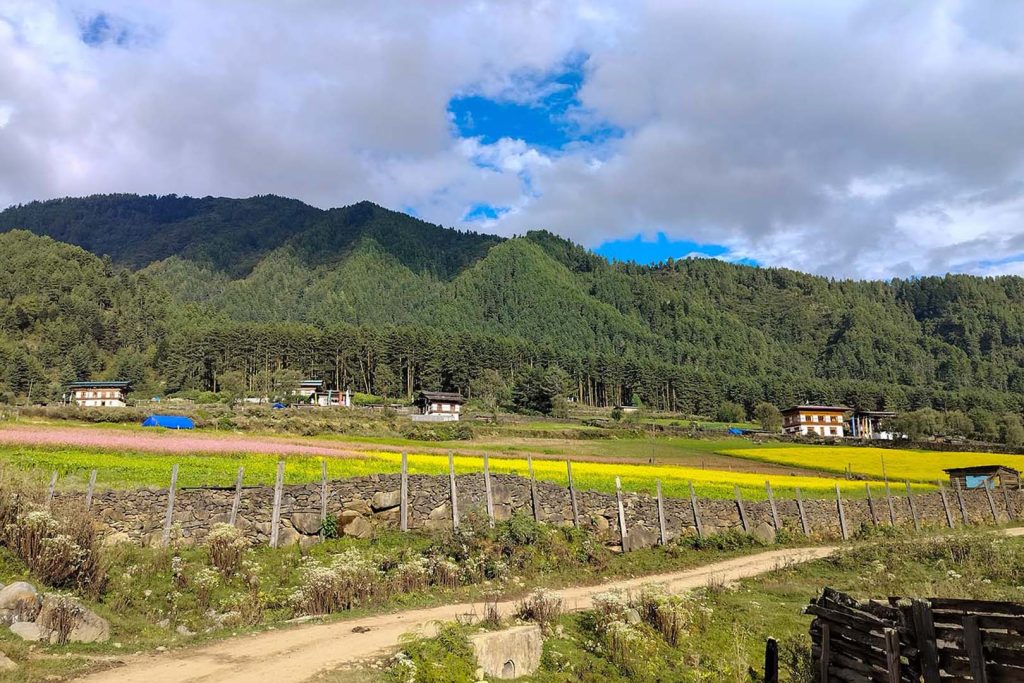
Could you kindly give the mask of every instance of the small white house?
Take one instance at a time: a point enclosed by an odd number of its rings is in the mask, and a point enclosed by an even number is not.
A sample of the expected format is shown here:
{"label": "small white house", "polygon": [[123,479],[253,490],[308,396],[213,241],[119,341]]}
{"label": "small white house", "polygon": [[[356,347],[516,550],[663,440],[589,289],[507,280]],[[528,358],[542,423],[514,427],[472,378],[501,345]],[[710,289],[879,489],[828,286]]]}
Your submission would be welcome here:
{"label": "small white house", "polygon": [[81,407],[126,407],[126,395],[130,390],[130,383],[126,381],[82,381],[69,384],[66,399]]}
{"label": "small white house", "polygon": [[460,419],[461,407],[465,400],[459,393],[447,392],[421,391],[417,398],[416,404],[420,412],[411,416],[413,421],[434,422],[458,421]]}

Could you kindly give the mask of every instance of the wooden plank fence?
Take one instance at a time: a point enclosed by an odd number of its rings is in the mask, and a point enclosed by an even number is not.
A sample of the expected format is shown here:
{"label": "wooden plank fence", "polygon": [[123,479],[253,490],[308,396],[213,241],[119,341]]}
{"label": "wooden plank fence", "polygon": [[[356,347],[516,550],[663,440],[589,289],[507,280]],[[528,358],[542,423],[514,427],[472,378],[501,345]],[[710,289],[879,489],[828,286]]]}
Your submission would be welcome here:
{"label": "wooden plank fence", "polygon": [[941,598],[922,600],[891,597],[886,600],[858,601],[836,590],[827,588],[804,610],[815,617],[810,628],[814,666],[818,681],[937,683],[1024,681],[1024,604],[1020,603]]}

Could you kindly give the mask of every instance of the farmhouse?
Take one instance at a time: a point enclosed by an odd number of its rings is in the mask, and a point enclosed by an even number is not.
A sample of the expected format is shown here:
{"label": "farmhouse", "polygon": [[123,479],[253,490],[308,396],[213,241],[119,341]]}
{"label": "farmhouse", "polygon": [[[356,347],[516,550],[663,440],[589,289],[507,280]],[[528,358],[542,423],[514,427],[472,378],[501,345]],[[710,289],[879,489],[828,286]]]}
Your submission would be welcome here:
{"label": "farmhouse", "polygon": [[440,422],[449,421],[459,421],[461,406],[464,402],[464,398],[459,393],[449,392],[421,391],[417,397],[416,404],[420,412],[411,416],[414,421]]}
{"label": "farmhouse", "polygon": [[814,435],[827,437],[842,438],[845,434],[844,416],[852,409],[844,406],[795,405],[783,411],[783,430],[785,434],[796,435]]}
{"label": "farmhouse", "polygon": [[949,475],[951,484],[955,487],[966,489],[1004,487],[1010,489],[1020,489],[1020,471],[1001,465],[984,465],[961,468],[952,468],[943,470]]}
{"label": "farmhouse", "polygon": [[883,428],[883,421],[895,417],[895,412],[884,411],[855,410],[848,423],[849,431],[848,436],[855,438],[870,439],[893,440],[893,434]]}
{"label": "farmhouse", "polygon": [[124,407],[126,403],[126,395],[131,389],[129,381],[82,381],[69,384],[66,399],[82,407]]}
{"label": "farmhouse", "polygon": [[343,392],[336,389],[329,389],[326,380],[306,379],[301,381],[296,393],[304,403],[326,407],[331,406],[352,407],[352,393],[349,389]]}

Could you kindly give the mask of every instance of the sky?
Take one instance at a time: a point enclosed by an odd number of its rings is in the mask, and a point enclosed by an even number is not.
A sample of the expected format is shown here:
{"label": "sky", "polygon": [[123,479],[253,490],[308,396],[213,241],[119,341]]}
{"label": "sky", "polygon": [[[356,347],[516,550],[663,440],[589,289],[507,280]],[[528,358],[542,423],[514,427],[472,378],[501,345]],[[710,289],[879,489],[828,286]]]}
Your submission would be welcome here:
{"label": "sky", "polygon": [[647,262],[697,255],[842,277],[886,278],[947,273],[1024,274],[1024,3],[1005,0],[777,0],[639,0],[433,1],[428,3],[352,0],[0,0],[0,206],[54,197],[116,192],[244,197],[272,192],[325,208],[369,200],[443,225],[505,235],[546,228],[612,258]]}

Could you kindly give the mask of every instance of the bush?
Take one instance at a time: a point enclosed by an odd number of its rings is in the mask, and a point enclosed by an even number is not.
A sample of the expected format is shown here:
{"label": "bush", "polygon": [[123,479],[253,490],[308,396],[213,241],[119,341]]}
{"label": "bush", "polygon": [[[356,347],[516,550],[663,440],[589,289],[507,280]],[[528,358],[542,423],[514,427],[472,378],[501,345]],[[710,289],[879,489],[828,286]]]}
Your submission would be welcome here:
{"label": "bush", "polygon": [[544,632],[550,632],[553,626],[562,615],[562,600],[547,590],[538,589],[517,605],[516,616],[525,621],[533,621],[539,624]]}
{"label": "bush", "polygon": [[59,596],[48,596],[49,605],[41,614],[39,620],[39,626],[52,632],[52,642],[58,645],[63,645],[67,643],[71,633],[83,612],[82,607],[75,601],[67,597]]}
{"label": "bush", "polygon": [[387,672],[388,680],[398,683],[473,683],[475,679],[476,661],[474,652],[462,627],[456,624],[446,624],[441,626],[436,637],[428,639],[418,636],[407,636],[402,649]]}
{"label": "bush", "polygon": [[383,593],[386,587],[375,557],[365,557],[357,550],[349,549],[333,557],[328,565],[308,560],[302,572],[301,584],[292,595],[291,601],[295,609],[305,614],[328,614],[364,604]]}
{"label": "bush", "polygon": [[337,516],[329,512],[322,525],[322,532],[325,539],[334,539],[339,537],[339,522]]}
{"label": "bush", "polygon": [[213,526],[206,539],[207,549],[211,563],[226,577],[232,577],[240,566],[248,543],[241,531],[232,525],[221,523]]}

